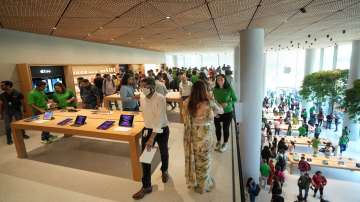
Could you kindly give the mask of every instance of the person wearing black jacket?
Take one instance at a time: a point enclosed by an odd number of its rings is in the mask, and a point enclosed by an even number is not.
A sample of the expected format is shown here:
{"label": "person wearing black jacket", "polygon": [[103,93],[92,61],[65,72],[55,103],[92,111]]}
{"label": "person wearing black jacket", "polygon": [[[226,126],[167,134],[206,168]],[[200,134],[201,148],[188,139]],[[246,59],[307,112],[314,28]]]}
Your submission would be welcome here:
{"label": "person wearing black jacket", "polygon": [[278,153],[282,152],[280,151],[285,152],[288,148],[287,144],[286,146],[285,138],[281,138],[281,139],[278,144],[278,146],[277,144],[278,150],[277,149]]}
{"label": "person wearing black jacket", "polygon": [[96,87],[97,87],[100,100],[100,105],[103,101],[104,95],[102,88],[103,90],[103,86],[104,78],[100,76],[102,75],[98,73],[97,73],[95,78],[93,82]]}
{"label": "person wearing black jacket", "polygon": [[268,146],[264,146],[263,150],[261,151],[261,155],[262,159],[265,159],[268,164],[269,162],[270,157],[271,159],[271,152],[269,147]]}

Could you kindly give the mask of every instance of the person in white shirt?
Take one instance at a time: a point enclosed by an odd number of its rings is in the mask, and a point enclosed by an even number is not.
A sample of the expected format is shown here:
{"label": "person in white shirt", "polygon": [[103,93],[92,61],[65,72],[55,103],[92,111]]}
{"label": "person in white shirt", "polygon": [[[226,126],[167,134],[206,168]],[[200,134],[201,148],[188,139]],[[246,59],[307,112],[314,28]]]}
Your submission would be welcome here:
{"label": "person in white shirt", "polygon": [[185,72],[181,72],[179,76],[180,76],[181,81],[179,85],[179,88],[180,94],[182,98],[182,100],[183,100],[187,99],[190,95],[191,93],[192,85],[193,85],[191,81],[188,81],[188,79]]}
{"label": "person in white shirt", "polygon": [[[169,132],[168,121],[166,111],[166,98],[160,94],[155,91],[155,79],[147,77],[141,81],[141,85],[142,91],[145,96],[140,98],[140,109],[143,113],[145,127],[144,127],[141,141],[142,145],[142,150],[143,152],[146,148],[149,152],[153,146],[155,142],[157,142],[160,152],[162,164],[161,168],[162,174],[162,180],[165,184],[169,178],[168,171],[169,157],[168,146]],[[152,193],[151,176],[151,164],[146,164],[142,163],[143,174],[142,181],[142,188],[138,192],[133,195],[133,198],[137,200],[141,199],[147,194]]]}
{"label": "person in white shirt", "polygon": [[[104,77],[102,88],[102,93],[103,91],[104,96],[108,96],[112,95],[116,93],[116,86],[114,81],[109,74],[105,74]],[[117,102],[115,101],[114,103],[117,110],[119,110],[119,107]],[[110,108],[111,110],[112,103],[110,100],[109,103]]]}

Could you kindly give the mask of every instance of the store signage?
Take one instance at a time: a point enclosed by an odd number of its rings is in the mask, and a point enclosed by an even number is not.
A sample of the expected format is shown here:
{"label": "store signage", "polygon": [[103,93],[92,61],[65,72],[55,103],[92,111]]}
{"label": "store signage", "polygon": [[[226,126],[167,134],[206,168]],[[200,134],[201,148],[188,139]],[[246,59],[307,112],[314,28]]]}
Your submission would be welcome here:
{"label": "store signage", "polygon": [[31,74],[33,78],[39,78],[56,77],[60,77],[64,76],[64,67],[62,66],[32,66],[30,67],[31,71]]}
{"label": "store signage", "polygon": [[40,72],[42,74],[50,74],[51,72],[51,70],[49,69],[41,69]]}

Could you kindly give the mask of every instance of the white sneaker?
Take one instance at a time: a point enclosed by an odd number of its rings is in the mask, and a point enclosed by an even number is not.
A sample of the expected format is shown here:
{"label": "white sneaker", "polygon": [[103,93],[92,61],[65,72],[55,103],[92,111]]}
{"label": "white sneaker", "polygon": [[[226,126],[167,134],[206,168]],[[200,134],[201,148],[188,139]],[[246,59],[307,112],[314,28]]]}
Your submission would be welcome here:
{"label": "white sneaker", "polygon": [[226,151],[228,147],[228,143],[224,143],[224,145],[223,143],[220,149],[221,152],[225,152]]}
{"label": "white sneaker", "polygon": [[215,147],[215,151],[220,151],[221,145],[221,143],[219,142],[217,142]]}

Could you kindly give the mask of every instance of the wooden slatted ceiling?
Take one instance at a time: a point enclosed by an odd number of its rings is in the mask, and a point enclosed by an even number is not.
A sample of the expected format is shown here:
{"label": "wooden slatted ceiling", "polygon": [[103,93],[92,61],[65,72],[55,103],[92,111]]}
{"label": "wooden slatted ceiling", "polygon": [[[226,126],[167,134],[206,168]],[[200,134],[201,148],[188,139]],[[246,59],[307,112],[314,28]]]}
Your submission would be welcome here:
{"label": "wooden slatted ceiling", "polygon": [[[294,41],[294,45],[300,42],[302,47],[307,46],[303,41],[312,40],[314,46],[327,45],[346,40],[360,38],[360,0],[262,0],[260,7],[256,10],[260,0],[0,0],[0,28],[12,29],[23,31],[105,43],[164,51],[181,50],[191,50],[199,48],[209,49],[214,48],[231,48],[236,46],[239,40],[238,31],[246,28],[248,24],[252,27],[264,27],[266,32],[266,47],[276,47],[280,44],[291,47],[290,41]],[[324,36],[331,32],[333,39],[332,43]],[[306,7],[306,13],[299,12],[300,7]],[[307,38],[308,33],[312,35],[312,39]],[[342,29],[346,29],[346,34],[342,34]],[[249,23],[253,15],[253,20]],[[314,41],[315,36],[318,40]]]}

